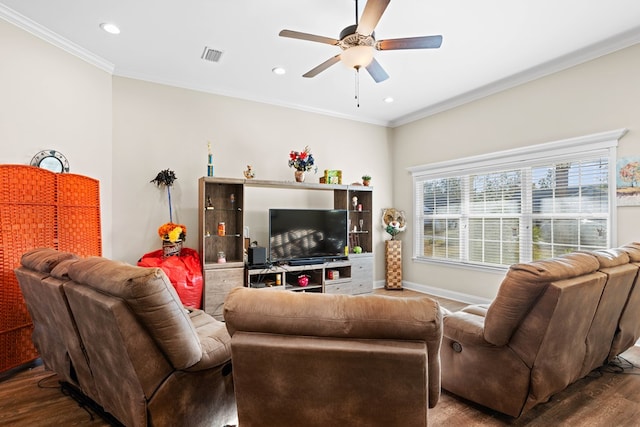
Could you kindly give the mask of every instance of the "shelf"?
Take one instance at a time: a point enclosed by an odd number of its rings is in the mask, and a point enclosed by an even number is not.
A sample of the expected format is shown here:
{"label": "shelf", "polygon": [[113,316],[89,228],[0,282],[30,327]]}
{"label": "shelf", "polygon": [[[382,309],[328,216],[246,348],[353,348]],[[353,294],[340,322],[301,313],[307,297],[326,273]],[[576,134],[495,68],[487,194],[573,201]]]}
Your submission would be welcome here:
{"label": "shelf", "polygon": [[342,283],[350,283],[351,281],[351,277],[343,277],[345,278],[333,279],[326,279],[325,281],[325,285],[332,285]]}
{"label": "shelf", "polygon": [[322,290],[322,285],[320,284],[311,284],[303,287],[301,286],[291,285],[287,284],[285,287],[286,290],[291,291],[306,291],[311,290],[318,289]]}
{"label": "shelf", "polygon": [[305,182],[285,181],[259,180],[252,179],[243,181],[246,186],[259,187],[287,188],[288,189],[326,190],[330,191],[337,190],[345,190],[350,187],[346,185],[336,184],[326,184]]}
{"label": "shelf", "polygon": [[[359,192],[373,192],[373,186],[367,186],[348,184],[326,184],[307,182],[284,181],[270,180],[244,179],[209,177],[203,177],[202,179],[204,183],[227,184],[241,184],[248,187],[268,187],[294,189],[323,190],[331,191],[338,190],[349,190]],[[308,175],[309,178],[316,175]]]}
{"label": "shelf", "polygon": [[367,234],[370,232],[367,230],[363,230],[365,231],[349,231],[350,234]]}
{"label": "shelf", "polygon": [[205,263],[204,266],[205,269],[216,269],[233,268],[237,268],[244,267],[244,261],[242,260],[232,260],[234,261],[227,260],[227,262],[225,263],[216,263],[218,262]]}
{"label": "shelf", "polygon": [[203,237],[208,238],[225,238],[229,237],[238,238],[243,236],[240,234],[224,234],[226,235],[210,234],[208,235],[206,234],[205,233]]}
{"label": "shelf", "polygon": [[206,206],[205,211],[209,211],[228,212],[241,212],[242,210],[243,209],[239,207],[237,208],[219,208],[211,207],[207,207]]}

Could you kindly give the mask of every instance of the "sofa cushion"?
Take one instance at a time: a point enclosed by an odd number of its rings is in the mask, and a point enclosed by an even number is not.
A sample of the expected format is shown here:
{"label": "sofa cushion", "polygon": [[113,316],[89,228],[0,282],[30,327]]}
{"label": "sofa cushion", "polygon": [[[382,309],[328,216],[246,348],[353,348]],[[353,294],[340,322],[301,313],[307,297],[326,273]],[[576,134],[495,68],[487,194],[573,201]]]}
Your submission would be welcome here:
{"label": "sofa cushion", "polygon": [[68,274],[73,281],[85,284],[104,293],[121,298],[126,302],[139,320],[144,325],[175,368],[185,369],[199,362],[202,357],[202,348],[196,331],[183,307],[173,286],[161,269],[139,267],[98,257],[90,257],[69,265]]}
{"label": "sofa cushion", "polygon": [[630,260],[628,253],[621,248],[617,249],[600,250],[589,252],[594,256],[595,256],[599,263],[600,269],[616,267],[621,265],[628,264]]}
{"label": "sofa cushion", "polygon": [[490,306],[486,315],[484,337],[488,342],[501,347],[506,344],[517,327],[535,302],[550,283],[591,273],[599,269],[599,263],[595,256],[585,253],[572,253],[555,258],[523,264],[515,264],[511,266],[501,285],[496,298]]}
{"label": "sofa cushion", "polygon": [[21,263],[24,267],[43,273],[49,274],[54,267],[64,260],[73,259],[77,259],[77,255],[66,252],[60,252],[51,248],[36,248],[23,254],[21,258]]}
{"label": "sofa cushion", "polygon": [[60,262],[51,270],[50,275],[55,278],[62,280],[69,280],[68,269],[69,271],[69,266],[78,261],[78,258],[72,258],[70,259],[66,259]]}
{"label": "sofa cushion", "polygon": [[640,262],[640,242],[636,242],[629,244],[625,245],[620,248],[621,249],[625,251],[629,257],[631,262]]}

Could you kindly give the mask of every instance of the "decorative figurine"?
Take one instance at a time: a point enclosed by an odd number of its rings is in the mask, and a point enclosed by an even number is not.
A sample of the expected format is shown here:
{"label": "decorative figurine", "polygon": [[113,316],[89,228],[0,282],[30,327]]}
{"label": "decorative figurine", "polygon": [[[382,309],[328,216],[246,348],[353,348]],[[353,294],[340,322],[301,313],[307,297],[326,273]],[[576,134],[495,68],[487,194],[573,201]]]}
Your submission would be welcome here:
{"label": "decorative figurine", "polygon": [[382,210],[382,225],[386,232],[391,235],[391,240],[395,240],[395,236],[406,229],[406,219],[405,212],[398,210],[394,208],[387,208]]}
{"label": "decorative figurine", "polygon": [[251,165],[247,165],[247,171],[246,169],[243,173],[246,179],[253,179],[255,176],[255,174],[253,170]]}
{"label": "decorative figurine", "polygon": [[208,156],[207,175],[208,177],[212,177],[214,176],[214,172],[213,157],[211,149],[211,144],[212,143],[208,142]]}

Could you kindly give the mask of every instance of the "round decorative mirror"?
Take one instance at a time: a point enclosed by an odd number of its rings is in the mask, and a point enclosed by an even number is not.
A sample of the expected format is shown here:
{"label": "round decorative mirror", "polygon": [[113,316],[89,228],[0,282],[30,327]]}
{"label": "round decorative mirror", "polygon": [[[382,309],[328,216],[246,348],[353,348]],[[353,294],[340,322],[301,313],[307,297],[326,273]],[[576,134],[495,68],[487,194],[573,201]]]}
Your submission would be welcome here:
{"label": "round decorative mirror", "polygon": [[42,150],[35,155],[31,160],[30,165],[35,166],[57,173],[69,172],[69,163],[66,157],[61,153],[55,150]]}

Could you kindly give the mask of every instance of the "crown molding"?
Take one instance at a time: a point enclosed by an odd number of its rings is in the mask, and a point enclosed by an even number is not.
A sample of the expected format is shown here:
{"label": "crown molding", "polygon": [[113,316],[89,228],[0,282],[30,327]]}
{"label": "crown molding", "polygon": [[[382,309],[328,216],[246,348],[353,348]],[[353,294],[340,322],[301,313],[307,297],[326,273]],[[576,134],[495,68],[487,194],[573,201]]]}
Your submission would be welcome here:
{"label": "crown molding", "polygon": [[76,44],[64,38],[32,20],[22,15],[0,3],[0,17],[10,23],[53,45],[111,74],[114,73],[115,65]]}
{"label": "crown molding", "polygon": [[636,44],[640,42],[640,26],[633,29],[566,55],[560,57],[484,86],[448,99],[416,112],[396,119],[389,122],[388,126],[393,128],[452,109],[526,83],[581,64]]}

